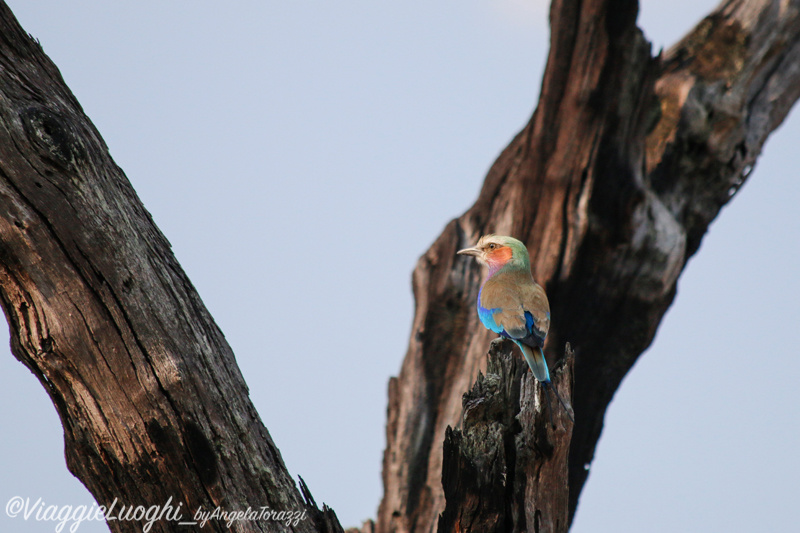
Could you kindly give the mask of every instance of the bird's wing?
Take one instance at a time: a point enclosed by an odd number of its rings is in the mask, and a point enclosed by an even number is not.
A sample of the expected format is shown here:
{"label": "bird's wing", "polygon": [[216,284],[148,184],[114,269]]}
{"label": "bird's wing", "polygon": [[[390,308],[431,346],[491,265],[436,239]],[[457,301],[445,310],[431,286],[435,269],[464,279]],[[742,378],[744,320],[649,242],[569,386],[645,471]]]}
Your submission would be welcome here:
{"label": "bird's wing", "polygon": [[550,320],[550,311],[548,299],[542,287],[534,282],[530,283],[521,288],[520,295],[522,305],[529,317],[527,322],[529,333],[532,338],[524,340],[526,343],[532,346],[542,346],[549,330]]}
{"label": "bird's wing", "polygon": [[500,334],[525,343],[531,346],[542,346],[549,327],[549,307],[544,290],[530,279],[516,279],[512,277],[488,280],[482,289],[479,301],[479,313],[484,324],[490,329]]}
{"label": "bird's wing", "polygon": [[525,312],[520,306],[516,308],[503,308],[495,314],[495,320],[505,333],[513,339],[523,339],[529,334]]}
{"label": "bird's wing", "polygon": [[514,339],[522,339],[528,335],[527,321],[519,292],[515,285],[492,279],[487,282],[482,289],[479,300],[479,314],[485,326],[491,330]]}

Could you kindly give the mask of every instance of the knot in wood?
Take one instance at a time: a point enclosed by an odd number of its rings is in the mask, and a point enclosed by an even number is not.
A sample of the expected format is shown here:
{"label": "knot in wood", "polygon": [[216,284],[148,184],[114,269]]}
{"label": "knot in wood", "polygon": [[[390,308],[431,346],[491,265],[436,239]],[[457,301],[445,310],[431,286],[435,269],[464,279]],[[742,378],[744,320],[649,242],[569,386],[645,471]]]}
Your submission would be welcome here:
{"label": "knot in wood", "polygon": [[88,159],[87,152],[75,128],[67,118],[58,113],[43,107],[28,107],[20,115],[25,132],[31,144],[37,148],[42,158],[62,169],[72,171],[77,177],[80,164]]}

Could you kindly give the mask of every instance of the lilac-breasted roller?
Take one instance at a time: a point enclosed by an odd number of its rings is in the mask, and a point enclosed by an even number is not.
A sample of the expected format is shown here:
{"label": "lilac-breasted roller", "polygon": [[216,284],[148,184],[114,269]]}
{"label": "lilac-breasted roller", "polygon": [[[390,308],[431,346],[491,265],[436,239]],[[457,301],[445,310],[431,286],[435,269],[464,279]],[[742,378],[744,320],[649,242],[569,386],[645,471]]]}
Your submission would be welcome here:
{"label": "lilac-breasted roller", "polygon": [[[488,274],[480,289],[477,304],[479,318],[486,328],[516,343],[537,380],[542,383],[546,391],[550,388],[550,375],[542,348],[550,326],[550,308],[544,289],[534,281],[531,273],[529,256],[526,246],[514,237],[491,235],[482,236],[475,247],[459,250],[457,254],[474,256],[482,264],[488,267]],[[571,420],[572,415],[554,388],[552,388]]]}

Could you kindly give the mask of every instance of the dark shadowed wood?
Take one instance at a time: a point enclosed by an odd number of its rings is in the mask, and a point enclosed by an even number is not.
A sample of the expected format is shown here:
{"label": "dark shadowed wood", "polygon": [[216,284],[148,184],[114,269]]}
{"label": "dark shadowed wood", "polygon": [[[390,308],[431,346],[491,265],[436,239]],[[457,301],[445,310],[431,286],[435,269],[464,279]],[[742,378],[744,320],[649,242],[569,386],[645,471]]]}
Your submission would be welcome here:
{"label": "dark shadowed wood", "polygon": [[[438,521],[439,533],[468,531],[495,533],[535,531],[566,532],[569,524],[567,474],[569,444],[573,427],[565,411],[557,404],[552,405],[554,426],[551,426],[544,390],[535,379],[513,343],[507,340],[492,342],[488,357],[486,374],[479,373],[475,386],[463,396],[463,415],[459,429],[446,428],[443,450],[442,482],[447,505]],[[569,402],[571,389],[573,356],[568,355],[564,366],[552,372],[553,384],[563,399]]]}
{"label": "dark shadowed wood", "polygon": [[[40,46],[21,29],[6,5],[0,3],[0,301],[10,325],[12,352],[37,376],[55,404],[63,425],[68,466],[103,506],[117,498],[122,505],[158,505],[171,500],[188,520],[198,507],[234,511],[265,506],[277,511],[308,511],[309,518],[298,523],[292,531],[341,531],[331,510],[318,510],[304,486],[304,500],[284,466],[281,456],[253,406],[231,349],[174,257],[167,242],[108,153],[107,147]],[[287,531],[284,523],[266,521],[235,523],[236,531]],[[142,531],[142,523],[118,521],[109,524],[114,531]],[[152,531],[175,531],[177,524],[158,522]],[[228,531],[223,522],[213,522],[213,530]]]}
{"label": "dark shadowed wood", "polygon": [[551,7],[551,46],[536,113],[494,163],[474,206],[450,224],[418,263],[413,276],[416,311],[408,350],[399,377],[391,380],[383,477],[385,492],[378,514],[378,532],[432,532],[451,505],[440,482],[443,464],[458,465],[457,434],[446,430],[462,419],[461,398],[485,364],[485,350],[492,336],[480,325],[474,309],[480,278],[479,267],[454,253],[488,232],[513,235],[528,243],[534,277],[548,290],[553,318],[545,353],[552,364],[568,339],[575,349],[575,424],[569,459],[570,521],[587,475],[608,403],[628,370],[653,339],[660,320],[675,296],[676,282],[689,257],[697,251],[708,226],[749,175],[768,135],[781,123],[800,93],[800,1],[745,0],[724,2],[663,57],[655,57],[635,22],[639,5],[633,0],[555,0]]}
{"label": "dark shadowed wood", "polygon": [[[627,371],[652,340],[662,316],[674,298],[676,282],[689,257],[697,251],[708,225],[748,177],[768,135],[780,124],[800,94],[800,1],[743,0],[726,2],[662,57],[655,57],[635,24],[638,6],[634,0],[555,0],[551,8],[551,47],[536,113],[496,161],[474,206],[450,225],[419,262],[412,278],[417,305],[408,351],[399,377],[390,381],[383,497],[376,531],[565,531],[572,517],[601,431],[606,407]],[[0,5],[0,302],[9,321],[13,354],[37,376],[55,404],[64,426],[67,463],[102,504],[155,505],[171,499],[191,516],[195,508],[235,510],[265,506],[278,511],[307,511],[307,519],[290,528],[294,531],[342,531],[331,508],[317,508],[305,484],[298,490],[253,406],[228,344],[100,137],[41,48],[23,32],[4,3]],[[485,354],[492,337],[479,323],[474,307],[480,280],[478,265],[454,253],[488,232],[514,235],[528,243],[534,277],[548,290],[553,318],[545,354],[553,366],[569,338],[576,355],[557,384],[568,399],[572,374],[576,423],[573,429],[558,408],[556,432],[547,428],[541,393],[507,342],[496,345],[488,364]],[[283,522],[234,523],[237,531],[285,531]],[[142,523],[113,522],[114,531],[141,531]],[[156,523],[154,531],[172,531],[174,524]]]}

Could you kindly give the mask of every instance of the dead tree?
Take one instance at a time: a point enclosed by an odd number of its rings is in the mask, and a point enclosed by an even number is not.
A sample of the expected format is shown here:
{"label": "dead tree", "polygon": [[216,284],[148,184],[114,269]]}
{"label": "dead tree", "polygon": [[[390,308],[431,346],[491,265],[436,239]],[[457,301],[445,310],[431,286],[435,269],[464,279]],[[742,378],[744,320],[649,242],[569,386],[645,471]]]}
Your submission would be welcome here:
{"label": "dead tree", "polygon": [[[127,505],[163,505],[171,498],[189,520],[197,507],[235,511],[264,505],[276,511],[308,511],[293,531],[341,531],[332,510],[318,510],[305,486],[301,495],[249,398],[248,391],[230,348],[171,252],[171,248],[108,153],[107,147],[39,45],[23,31],[4,2],[0,7],[0,301],[10,325],[12,353],[37,376],[58,410],[64,430],[68,468],[85,484],[101,505],[110,505],[115,498]],[[288,531],[279,521],[235,522],[235,531]],[[113,531],[142,531],[143,522],[112,521]],[[172,531],[176,523],[156,522],[154,531]],[[213,530],[228,531],[223,522],[213,522]]]}
{"label": "dead tree", "polygon": [[[476,205],[449,226],[419,263],[414,276],[417,310],[408,353],[400,377],[391,381],[383,496],[377,524],[378,531],[485,530],[565,530],[572,516],[601,427],[606,405],[626,372],[649,342],[675,293],[675,281],[712,220],[748,175],[769,133],[780,124],[800,91],[799,1],[740,0],[725,3],[672,50],[656,58],[635,24],[637,5],[633,0],[555,0],[551,9],[551,48],[537,112],[492,167]],[[257,502],[277,510],[307,510],[310,518],[293,527],[294,532],[341,530],[331,509],[318,509],[305,486],[299,492],[253,406],[231,350],[101,138],[41,48],[19,26],[7,6],[0,4],[0,301],[10,325],[13,354],[35,373],[55,404],[64,428],[68,465],[102,504],[116,497],[131,505],[163,504],[171,496],[187,509],[223,507],[232,510]],[[563,394],[568,395],[574,372],[575,430],[561,418],[555,433],[542,423],[541,394],[507,344],[497,344],[488,364],[484,356],[490,337],[478,324],[473,308],[478,282],[478,268],[456,257],[455,251],[487,231],[517,235],[530,243],[535,277],[549,289],[554,320],[546,352],[552,363],[570,340],[576,355],[557,376]],[[239,530],[285,530],[276,522],[235,523]],[[141,523],[114,522],[114,531],[141,531]],[[170,531],[172,524],[157,523],[154,530]],[[480,367],[487,371],[470,389]]]}
{"label": "dead tree", "polygon": [[[443,450],[442,481],[446,505],[438,520],[437,530],[441,532],[468,531],[487,533],[538,531],[567,531],[569,523],[567,473],[569,445],[572,434],[572,425],[564,409],[554,409],[544,397],[545,391],[536,381],[510,341],[493,341],[488,356],[486,374],[479,373],[475,386],[463,396],[463,415],[459,429],[446,428]],[[552,374],[553,384],[562,398],[568,398],[572,387],[573,355],[569,349],[565,360]]]}
{"label": "dead tree", "polygon": [[[470,530],[470,524],[494,524],[495,507],[463,514],[469,498],[449,490],[472,464],[465,462],[450,428],[462,424],[462,397],[485,364],[490,335],[479,325],[474,307],[479,281],[478,267],[454,254],[487,232],[513,235],[528,243],[534,277],[546,287],[552,306],[552,324],[545,353],[552,364],[569,340],[575,350],[573,403],[576,419],[569,452],[569,521],[573,516],[602,427],[606,408],[623,377],[652,340],[660,320],[675,296],[676,282],[688,259],[697,251],[709,224],[747,178],[769,134],[781,123],[800,93],[800,1],[726,0],[668,52],[655,56],[636,24],[638,5],[635,0],[552,0],[550,49],[537,109],[530,121],[492,165],[476,204],[450,224],[418,263],[412,279],[417,306],[409,346],[399,377],[390,382],[386,448],[383,466],[384,493],[376,526],[379,532],[421,532]],[[540,530],[547,505],[527,510],[527,531],[565,530],[569,525],[551,520]],[[508,502],[503,531],[519,530],[518,503]],[[511,423],[520,407],[515,399],[493,421]],[[514,472],[532,471],[517,456],[513,465]],[[482,471],[476,482],[490,485],[497,481]],[[559,485],[556,480],[538,477],[526,481]],[[472,431],[466,410],[463,414],[464,432]],[[449,518],[460,509],[460,522]]]}

